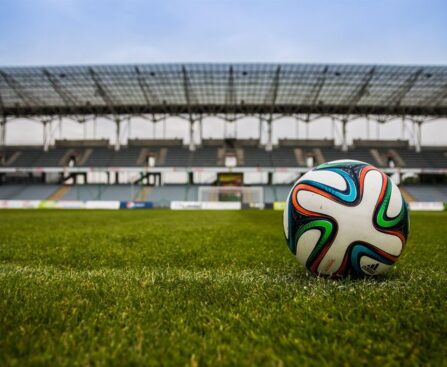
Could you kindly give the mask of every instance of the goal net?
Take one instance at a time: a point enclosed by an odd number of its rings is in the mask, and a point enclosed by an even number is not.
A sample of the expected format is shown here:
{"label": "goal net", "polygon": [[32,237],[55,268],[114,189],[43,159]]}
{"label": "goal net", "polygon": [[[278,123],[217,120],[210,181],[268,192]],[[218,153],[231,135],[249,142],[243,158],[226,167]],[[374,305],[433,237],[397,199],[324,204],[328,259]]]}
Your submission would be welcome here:
{"label": "goal net", "polygon": [[200,186],[198,193],[198,200],[201,202],[224,202],[233,201],[240,202],[246,204],[264,204],[263,191],[263,187],[253,187],[231,186]]}

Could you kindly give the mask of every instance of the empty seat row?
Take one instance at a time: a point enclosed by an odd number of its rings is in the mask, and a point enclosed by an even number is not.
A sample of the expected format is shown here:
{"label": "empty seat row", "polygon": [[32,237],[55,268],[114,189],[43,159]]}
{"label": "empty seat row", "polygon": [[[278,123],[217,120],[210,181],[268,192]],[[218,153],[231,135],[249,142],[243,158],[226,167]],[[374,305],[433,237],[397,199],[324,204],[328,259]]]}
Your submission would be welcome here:
{"label": "empty seat row", "polygon": [[[80,147],[75,149],[57,147],[45,152],[37,148],[6,148],[2,153],[2,164],[9,167],[59,167],[69,165],[70,158],[75,157],[75,166],[88,167],[138,167],[147,165],[147,157],[152,156],[155,160],[155,166],[162,167],[213,167],[224,166],[224,161],[219,155],[219,148],[207,146],[199,147],[194,151],[190,151],[186,146],[152,146],[147,148],[141,147],[124,147],[119,151],[105,147]],[[363,147],[353,148],[346,152],[337,147],[277,147],[270,151],[266,151],[263,147],[247,146],[235,150],[230,150],[238,159],[237,166],[244,167],[301,167],[309,165],[308,158],[312,158],[310,166],[326,161],[341,159],[351,159],[360,160],[381,167],[388,167],[391,159],[396,167],[411,168],[447,168],[447,148],[424,148],[420,153],[411,148],[405,147],[388,148],[384,147],[374,148]]]}
{"label": "empty seat row", "polygon": [[436,201],[447,202],[447,185],[425,185],[420,184],[416,185],[405,185],[404,188],[416,201],[423,201],[427,202]]}
{"label": "empty seat row", "polygon": [[8,185],[0,185],[0,200],[44,200],[49,198],[51,194],[57,190],[59,186],[50,184],[16,184]]}
{"label": "empty seat row", "polygon": [[[95,184],[81,185],[75,185],[67,187],[63,187],[59,185],[45,184],[5,184],[0,186],[0,200],[44,200],[54,198],[54,194],[64,189],[64,194],[57,199],[62,200],[79,200],[83,201],[92,200],[113,201],[117,200],[122,201],[145,200],[164,205],[168,204],[172,201],[195,201],[199,200],[199,185],[184,185],[180,184],[151,187],[147,187],[147,194],[143,197],[138,194],[144,189],[137,185],[124,184],[116,185]],[[436,201],[447,202],[447,184],[430,185],[422,184],[413,185],[404,185],[403,188],[415,201]],[[277,185],[262,185],[264,202],[269,203],[277,201],[285,201],[291,188],[291,185],[275,184]]]}
{"label": "empty seat row", "polygon": [[139,190],[139,186],[130,185],[126,184],[118,185],[92,184],[86,185],[74,185],[60,198],[63,200],[113,200],[130,201],[135,199],[135,197]]}

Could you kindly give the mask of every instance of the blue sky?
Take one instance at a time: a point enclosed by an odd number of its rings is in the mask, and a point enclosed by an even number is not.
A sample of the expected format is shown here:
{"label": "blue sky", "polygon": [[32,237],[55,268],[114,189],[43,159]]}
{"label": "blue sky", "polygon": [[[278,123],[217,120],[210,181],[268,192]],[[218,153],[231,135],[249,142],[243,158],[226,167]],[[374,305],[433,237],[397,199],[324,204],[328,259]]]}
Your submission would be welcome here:
{"label": "blue sky", "polygon": [[[0,66],[33,65],[175,62],[281,62],[447,64],[447,0],[180,0],[147,1],[139,0],[0,0]],[[7,143],[42,143],[42,125],[29,120],[22,122],[22,129],[8,128]],[[425,124],[422,135],[425,143],[445,143],[445,120]],[[401,137],[401,124],[397,121],[381,127],[380,138],[394,139]],[[316,122],[310,125],[310,138],[331,137],[328,122]],[[77,123],[67,121],[62,136],[68,138],[83,138],[83,128]],[[134,122],[132,137],[152,137],[152,129],[147,122]],[[245,137],[257,135],[257,120],[240,122],[239,132]],[[292,137],[290,121],[279,121],[274,130],[274,137]],[[350,124],[347,131],[350,138],[365,137],[366,125],[360,122]],[[113,126],[106,120],[99,124],[97,137],[113,139]],[[222,123],[216,121],[204,127],[205,135],[218,137],[223,129]],[[186,123],[170,124],[173,136],[187,136],[188,127]],[[372,138],[379,137],[375,124],[371,128]],[[88,137],[92,137],[93,126],[90,122],[87,126]],[[411,138],[411,131],[408,125],[405,138]],[[299,135],[304,134],[305,126],[299,126]]]}
{"label": "blue sky", "polygon": [[268,62],[317,62],[445,64],[447,59],[447,1],[433,0],[263,0],[172,0],[154,1],[130,0],[0,0],[0,65],[71,64],[90,63],[168,62],[205,61],[218,62],[245,61]]}

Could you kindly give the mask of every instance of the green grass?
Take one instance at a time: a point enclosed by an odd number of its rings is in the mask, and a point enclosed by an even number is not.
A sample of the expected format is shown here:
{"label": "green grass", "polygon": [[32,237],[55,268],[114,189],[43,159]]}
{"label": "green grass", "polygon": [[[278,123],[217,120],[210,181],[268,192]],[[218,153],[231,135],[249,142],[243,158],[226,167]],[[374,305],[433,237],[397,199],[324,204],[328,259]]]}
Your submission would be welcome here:
{"label": "green grass", "polygon": [[281,213],[269,211],[205,212],[143,211],[0,211],[0,365],[159,365],[316,365],[447,365],[447,297],[446,213],[418,213],[412,215],[411,237],[404,255],[390,273],[380,279],[335,281],[308,276],[289,252],[283,238]]}

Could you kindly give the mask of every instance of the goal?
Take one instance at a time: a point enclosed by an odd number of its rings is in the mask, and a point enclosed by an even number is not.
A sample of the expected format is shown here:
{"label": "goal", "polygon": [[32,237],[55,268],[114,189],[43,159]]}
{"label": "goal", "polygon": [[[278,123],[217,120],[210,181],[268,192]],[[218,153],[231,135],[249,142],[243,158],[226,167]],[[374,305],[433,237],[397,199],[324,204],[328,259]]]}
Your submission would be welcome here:
{"label": "goal", "polygon": [[200,186],[198,193],[198,200],[201,202],[214,202],[225,201],[223,202],[233,201],[240,202],[246,204],[263,204],[264,200],[263,195],[263,187],[224,186]]}

